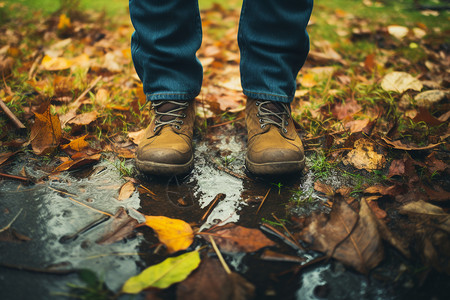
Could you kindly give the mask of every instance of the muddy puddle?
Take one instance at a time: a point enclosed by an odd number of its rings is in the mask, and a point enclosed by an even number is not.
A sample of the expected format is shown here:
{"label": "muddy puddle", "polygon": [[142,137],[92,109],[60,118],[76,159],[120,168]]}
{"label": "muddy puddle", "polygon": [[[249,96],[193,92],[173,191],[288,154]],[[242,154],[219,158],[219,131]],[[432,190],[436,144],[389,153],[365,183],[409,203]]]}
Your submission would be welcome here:
{"label": "muddy puddle", "polygon": [[[61,173],[56,179],[50,178],[37,184],[27,184],[16,181],[1,179],[0,184],[0,228],[4,227],[17,216],[7,234],[1,235],[0,246],[0,299],[66,299],[75,293],[73,288],[86,285],[78,278],[77,270],[92,269],[111,291],[118,291],[126,279],[140,272],[143,268],[161,261],[166,257],[157,253],[153,243],[157,242],[150,229],[138,229],[135,236],[109,245],[100,245],[96,243],[111,219],[85,205],[113,215],[122,206],[134,217],[141,218],[136,210],[148,215],[162,215],[196,224],[203,230],[217,224],[236,223],[248,227],[259,227],[263,220],[287,219],[290,215],[303,216],[320,209],[326,210],[322,203],[326,200],[314,192],[315,173],[307,170],[302,176],[294,178],[264,179],[251,177],[243,168],[244,160],[245,134],[230,126],[206,134],[203,140],[196,140],[195,169],[186,177],[158,178],[136,175],[138,189],[128,200],[117,201],[119,188],[127,181],[121,175],[115,160],[107,159],[82,171]],[[414,283],[408,276],[400,276],[403,261],[395,252],[389,254],[390,259],[369,277],[361,275],[347,269],[338,262],[322,262],[306,268],[296,268],[317,258],[320,254],[300,251],[286,247],[285,254],[301,258],[302,262],[276,262],[262,259],[255,254],[225,255],[231,267],[256,285],[257,299],[393,299],[410,298]],[[35,178],[45,177],[46,162],[36,161],[31,155],[22,153],[6,167],[9,174],[25,173]],[[333,184],[339,185],[339,174],[327,180]],[[220,200],[210,212],[205,214],[212,203],[218,196]],[[258,207],[267,193],[267,198],[258,212]],[[169,291],[167,295],[168,300],[174,295]],[[132,161],[127,161],[125,166],[132,166]],[[309,158],[308,165],[313,163]]]}

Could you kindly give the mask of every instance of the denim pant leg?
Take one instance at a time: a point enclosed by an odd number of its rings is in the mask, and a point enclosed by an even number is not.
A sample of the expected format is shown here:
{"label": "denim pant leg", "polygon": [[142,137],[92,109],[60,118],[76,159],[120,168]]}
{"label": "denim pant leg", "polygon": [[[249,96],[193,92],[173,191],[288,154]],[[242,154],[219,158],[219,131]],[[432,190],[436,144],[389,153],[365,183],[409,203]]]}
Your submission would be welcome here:
{"label": "denim pant leg", "polygon": [[195,98],[200,92],[203,74],[202,66],[196,57],[196,53],[201,44],[202,34],[200,14],[197,0],[129,0],[130,15],[135,31],[132,36],[131,51],[135,69],[143,83],[144,92],[148,100],[189,100]]}
{"label": "denim pant leg", "polygon": [[306,58],[309,48],[309,39],[306,29],[313,6],[313,0],[244,0],[241,13],[239,28],[238,39],[241,56],[240,66],[242,87],[245,95],[252,98],[289,103],[293,100],[296,88],[296,77]]}

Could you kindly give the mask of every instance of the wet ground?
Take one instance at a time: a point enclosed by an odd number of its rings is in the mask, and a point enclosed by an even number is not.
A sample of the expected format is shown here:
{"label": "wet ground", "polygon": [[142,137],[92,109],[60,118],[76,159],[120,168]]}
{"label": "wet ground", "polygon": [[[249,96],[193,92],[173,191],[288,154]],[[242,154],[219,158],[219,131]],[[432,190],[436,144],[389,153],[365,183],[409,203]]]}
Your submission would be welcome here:
{"label": "wet ground", "polygon": [[[17,215],[10,228],[0,236],[0,299],[63,299],[74,293],[73,287],[84,286],[76,271],[82,269],[92,269],[111,291],[118,291],[127,278],[137,274],[145,267],[161,261],[165,258],[154,246],[156,241],[150,229],[138,229],[134,237],[108,245],[100,245],[95,242],[103,233],[110,219],[82,204],[113,214],[121,207],[127,209],[131,216],[140,217],[136,210],[148,215],[163,215],[168,217],[182,219],[203,229],[219,223],[234,222],[247,227],[258,227],[263,220],[285,219],[292,215],[303,216],[320,209],[325,211],[324,200],[313,189],[315,174],[307,169],[300,177],[275,179],[262,179],[252,177],[245,172],[244,163],[245,133],[229,124],[226,128],[210,129],[202,140],[196,139],[196,158],[194,171],[185,177],[155,178],[136,175],[138,189],[128,200],[117,201],[118,190],[127,180],[122,177],[115,159],[106,157],[99,163],[81,171],[66,172],[35,184],[3,179],[0,183],[0,228],[4,227]],[[242,274],[256,285],[257,299],[441,299],[448,284],[445,278],[431,277],[418,294],[412,274],[401,273],[405,262],[395,251],[389,249],[386,261],[368,276],[358,274],[333,261],[318,263],[306,268],[298,267],[318,257],[319,253],[305,252],[287,248],[282,250],[286,254],[302,258],[303,262],[276,262],[265,260],[254,254],[244,254],[225,257],[233,269]],[[38,160],[30,154],[21,153],[6,167],[9,174],[24,173],[36,179],[49,175],[41,170],[50,169],[46,161]],[[344,179],[337,173],[327,179],[330,184],[339,185]],[[211,203],[218,195],[221,199],[208,216],[203,217]],[[269,193],[261,209],[257,212],[261,199]],[[125,166],[132,166],[132,161],[127,161]],[[170,289],[166,296],[171,297]],[[309,158],[307,165],[312,163]]]}

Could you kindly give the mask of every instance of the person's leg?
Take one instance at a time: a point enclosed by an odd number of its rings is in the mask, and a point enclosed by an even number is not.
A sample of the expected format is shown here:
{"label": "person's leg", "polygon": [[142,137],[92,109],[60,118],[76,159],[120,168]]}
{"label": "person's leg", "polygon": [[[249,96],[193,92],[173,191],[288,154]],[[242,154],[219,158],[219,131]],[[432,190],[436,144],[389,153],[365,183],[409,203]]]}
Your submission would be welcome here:
{"label": "person's leg", "polygon": [[296,86],[296,77],[306,58],[309,48],[309,39],[306,28],[312,10],[313,0],[244,0],[239,28],[238,39],[241,55],[241,81],[244,94],[249,97],[246,109],[246,121],[248,133],[248,142],[246,160],[246,167],[253,173],[263,175],[275,175],[300,171],[304,168],[305,162],[303,146],[297,134],[291,117],[290,104],[294,97]]}
{"label": "person's leg", "polygon": [[143,83],[144,91],[149,101],[158,100],[192,100],[199,94],[201,87],[203,74],[201,65],[196,57],[196,53],[201,44],[202,36],[201,22],[197,0],[130,0],[129,5],[131,20],[135,29],[131,43],[131,50],[134,66]]}
{"label": "person's leg", "polygon": [[203,74],[201,65],[195,55],[200,46],[202,37],[201,22],[197,0],[130,0],[130,16],[135,29],[132,39],[131,50],[135,68],[143,83],[144,92],[148,100],[152,102],[153,117],[136,152],[136,165],[139,170],[147,174],[164,175],[175,175],[188,172],[193,166],[193,157],[192,140],[195,112],[193,99],[199,94],[201,87]]}

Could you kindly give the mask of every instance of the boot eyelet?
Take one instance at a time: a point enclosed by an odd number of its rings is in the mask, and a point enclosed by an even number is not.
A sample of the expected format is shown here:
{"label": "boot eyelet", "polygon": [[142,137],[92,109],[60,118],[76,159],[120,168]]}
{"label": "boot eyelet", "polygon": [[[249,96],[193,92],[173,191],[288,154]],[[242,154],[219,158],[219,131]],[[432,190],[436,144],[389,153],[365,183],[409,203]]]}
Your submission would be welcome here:
{"label": "boot eyelet", "polygon": [[259,100],[258,102],[257,100],[255,103],[256,106],[259,106],[260,104]]}
{"label": "boot eyelet", "polygon": [[181,124],[184,124],[183,120],[181,120],[180,119],[179,124],[183,125]]}
{"label": "boot eyelet", "polygon": [[267,124],[262,124],[260,127],[262,128],[260,129],[264,129],[266,125]]}
{"label": "boot eyelet", "polygon": [[179,130],[182,128],[178,125],[175,125],[175,128]]}
{"label": "boot eyelet", "polygon": [[286,128],[283,128],[283,132],[286,134],[288,132]]}
{"label": "boot eyelet", "polygon": [[258,112],[256,115],[259,119],[260,115]]}
{"label": "boot eyelet", "polygon": [[258,120],[260,121],[258,122],[263,123],[263,120],[261,119]]}
{"label": "boot eyelet", "polygon": [[285,126],[288,126],[289,125],[288,121],[285,121]]}
{"label": "boot eyelet", "polygon": [[182,113],[181,116],[181,118],[185,118],[186,116],[186,114]]}

